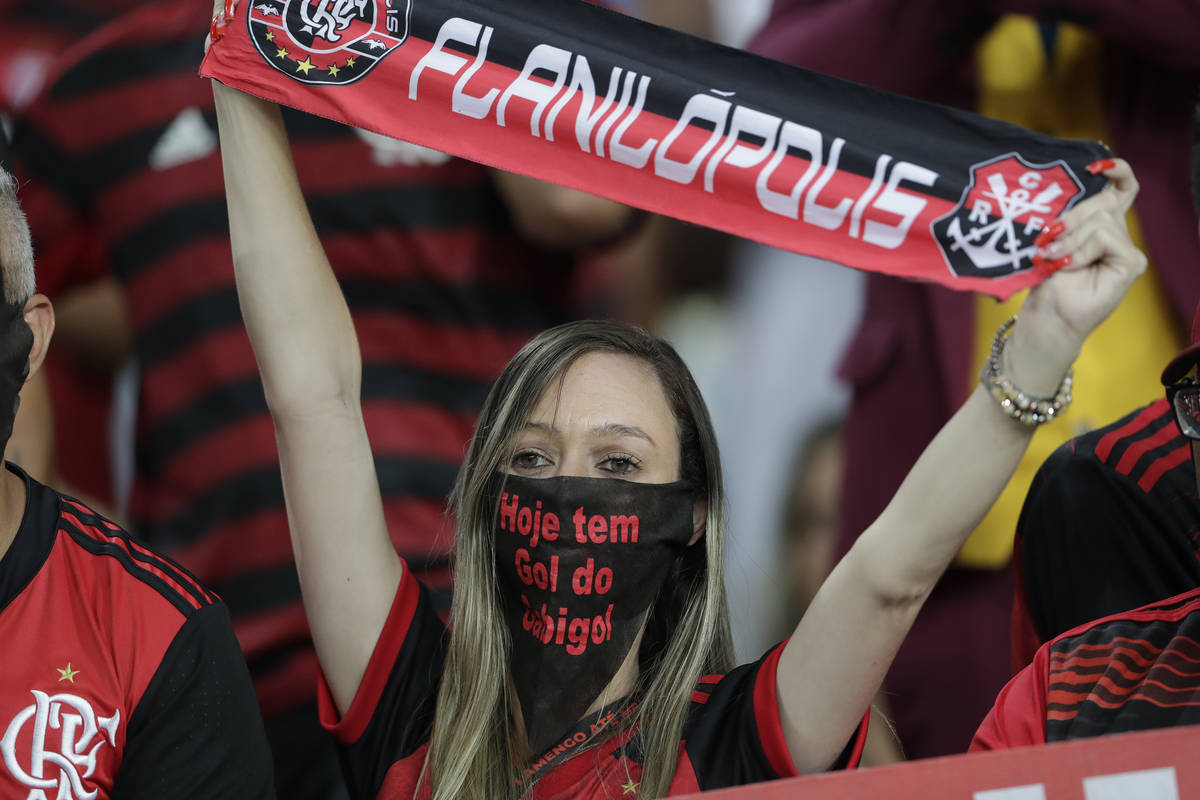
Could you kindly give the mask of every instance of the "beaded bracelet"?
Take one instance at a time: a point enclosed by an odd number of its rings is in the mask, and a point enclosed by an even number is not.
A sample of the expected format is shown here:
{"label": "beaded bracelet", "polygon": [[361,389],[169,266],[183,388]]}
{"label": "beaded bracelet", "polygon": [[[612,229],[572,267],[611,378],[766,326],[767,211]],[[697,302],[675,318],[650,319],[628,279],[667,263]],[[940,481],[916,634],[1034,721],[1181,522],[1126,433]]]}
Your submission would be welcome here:
{"label": "beaded bracelet", "polygon": [[1054,396],[1049,398],[1029,395],[1016,388],[1001,368],[1000,362],[1007,340],[1016,322],[1015,315],[1000,326],[993,340],[989,358],[982,371],[980,380],[1007,415],[1027,426],[1035,426],[1048,421],[1061,414],[1072,401],[1073,368],[1068,370]]}

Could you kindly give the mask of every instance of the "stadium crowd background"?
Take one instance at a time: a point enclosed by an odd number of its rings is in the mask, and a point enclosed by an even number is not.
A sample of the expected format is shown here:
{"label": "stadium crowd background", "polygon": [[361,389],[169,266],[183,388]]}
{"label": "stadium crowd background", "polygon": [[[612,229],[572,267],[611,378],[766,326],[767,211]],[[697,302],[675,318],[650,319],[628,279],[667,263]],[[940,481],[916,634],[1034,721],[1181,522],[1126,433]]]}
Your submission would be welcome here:
{"label": "stadium crowd background", "polygon": [[[531,333],[561,320],[601,314],[639,323],[675,342],[705,392],[723,448],[730,499],[729,587],[739,659],[755,658],[789,630],[829,565],[882,508],[920,451],[972,387],[994,328],[1016,307],[852,270],[506,178],[430,151],[297,116],[290,121],[298,167],[318,227],[354,311],[368,366],[363,394],[396,545],[444,597],[449,590],[442,504],[488,382]],[[10,0],[0,3],[0,93],[21,193],[35,235],[40,288],[54,299],[59,319],[46,382],[28,386],[13,442],[30,474],[93,501],[192,569],[229,603],[272,739],[281,797],[339,797],[334,749],[315,724],[315,669],[290,559],[271,432],[232,292],[212,102],[207,85],[193,77],[210,9],[192,0]],[[877,705],[895,726],[878,725],[864,764],[962,752],[1023,653],[1013,621],[1013,532],[1034,471],[1058,445],[1156,399],[1161,366],[1183,346],[1200,294],[1200,247],[1187,181],[1191,118],[1200,71],[1195,14],[1143,14],[1134,24],[1114,0],[1081,3],[1020,0],[960,3],[953,12],[930,0],[775,0],[623,0],[615,5],[659,23],[884,89],[975,110],[1057,135],[1104,140],[1131,162],[1144,187],[1131,223],[1152,267],[1116,315],[1092,338],[1077,365],[1077,401],[1069,414],[1040,431],[1023,467],[936,592],[901,651]],[[549,290],[516,309],[508,301],[535,270]],[[1120,374],[1118,392],[1089,392],[1101,374]]]}

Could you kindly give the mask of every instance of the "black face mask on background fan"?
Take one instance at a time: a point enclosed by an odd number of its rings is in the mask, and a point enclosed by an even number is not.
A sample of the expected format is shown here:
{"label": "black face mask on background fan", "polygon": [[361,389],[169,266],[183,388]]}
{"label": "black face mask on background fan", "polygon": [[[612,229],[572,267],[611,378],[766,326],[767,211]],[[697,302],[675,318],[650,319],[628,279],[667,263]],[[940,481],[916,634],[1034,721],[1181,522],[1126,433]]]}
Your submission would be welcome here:
{"label": "black face mask on background fan", "polygon": [[33,332],[25,320],[23,303],[0,304],[0,448],[5,445],[11,436],[19,402],[19,395],[29,373],[29,356],[33,343]]}

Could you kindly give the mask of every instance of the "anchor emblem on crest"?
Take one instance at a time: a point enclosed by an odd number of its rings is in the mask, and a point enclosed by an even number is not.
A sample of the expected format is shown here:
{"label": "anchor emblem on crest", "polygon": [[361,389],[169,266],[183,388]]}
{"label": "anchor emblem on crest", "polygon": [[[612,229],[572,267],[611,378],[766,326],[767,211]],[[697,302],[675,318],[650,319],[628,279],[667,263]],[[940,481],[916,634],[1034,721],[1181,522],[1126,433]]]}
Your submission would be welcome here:
{"label": "anchor emblem on crest", "polygon": [[959,277],[1001,278],[1030,267],[1037,248],[1032,242],[1046,225],[1071,207],[1084,193],[1084,188],[1064,161],[1041,165],[1029,164],[1019,154],[1011,153],[972,166],[970,183],[956,209],[933,223],[932,229],[951,271]]}

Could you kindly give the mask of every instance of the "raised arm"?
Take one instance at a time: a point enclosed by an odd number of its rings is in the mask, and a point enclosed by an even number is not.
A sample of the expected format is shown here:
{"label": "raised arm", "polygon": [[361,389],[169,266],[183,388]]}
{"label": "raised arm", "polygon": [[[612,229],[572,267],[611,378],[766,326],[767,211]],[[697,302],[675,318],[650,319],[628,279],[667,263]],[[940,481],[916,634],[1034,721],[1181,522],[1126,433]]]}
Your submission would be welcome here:
{"label": "raised arm", "polygon": [[344,714],[353,698],[384,623],[403,568],[387,534],[377,479],[360,407],[361,359],[352,320],[303,201],[278,107],[214,82],[235,272],[243,317],[257,360],[276,435],[291,535],[306,611],[321,666],[336,704]]}
{"label": "raised arm", "polygon": [[[1000,494],[1022,457],[1035,429],[1011,419],[984,388],[980,386],[928,446],[880,517],[866,530],[825,582],[781,655],[777,687],[784,730],[796,767],[805,773],[825,769],[835,760],[867,707],[925,599],[968,536]],[[1063,216],[1064,230],[1048,254],[1061,269],[1029,294],[1003,353],[1002,366],[1015,385],[1029,395],[1053,396],[1088,334],[1108,315],[1146,265],[1146,258],[1130,243],[1123,217],[1138,189],[1128,165],[1120,161],[1105,174],[1113,181],[1108,189]]]}

